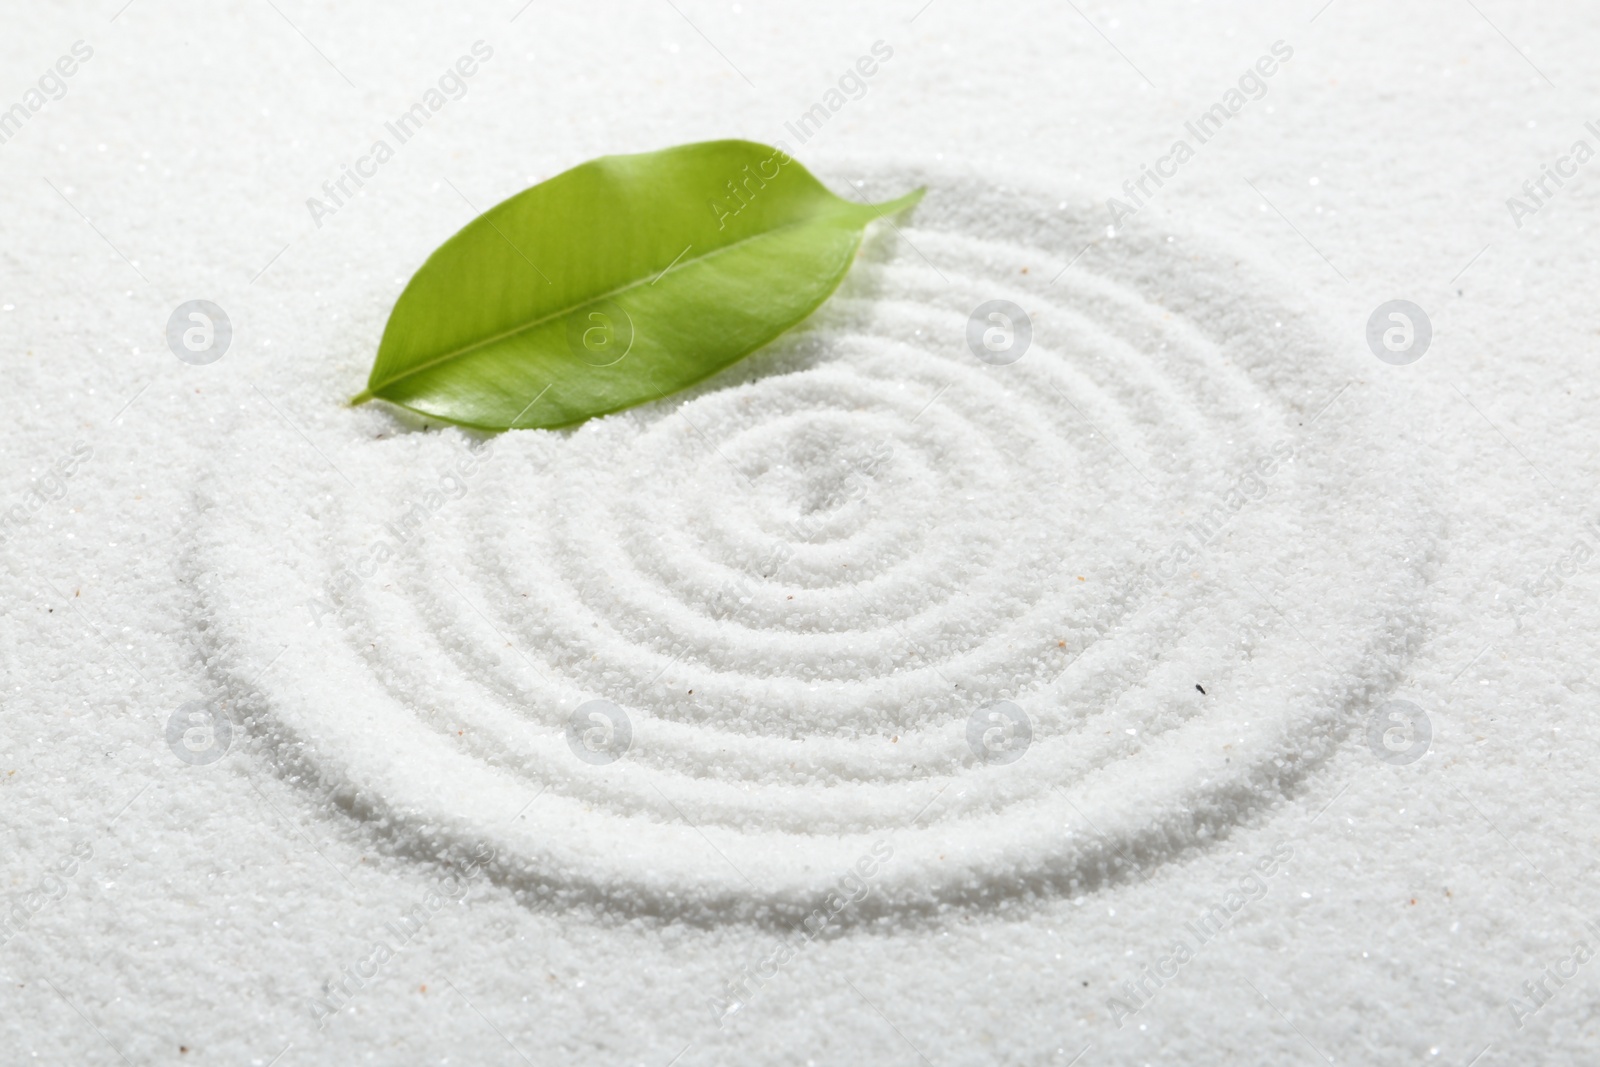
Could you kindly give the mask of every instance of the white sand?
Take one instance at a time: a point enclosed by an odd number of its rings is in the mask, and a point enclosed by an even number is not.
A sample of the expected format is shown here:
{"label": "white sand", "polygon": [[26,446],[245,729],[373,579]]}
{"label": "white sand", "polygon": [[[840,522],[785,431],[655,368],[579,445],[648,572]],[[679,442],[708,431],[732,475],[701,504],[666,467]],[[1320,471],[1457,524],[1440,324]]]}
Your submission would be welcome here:
{"label": "white sand", "polygon": [[[27,14],[4,48],[16,98],[80,38],[94,54],[0,151],[0,182],[12,208],[1,320],[10,340],[3,757],[5,1062],[935,1063],[1579,1062],[1595,1044],[1592,732],[1592,476],[1587,170],[1516,228],[1504,201],[1582,136],[1587,16],[1485,11],[1527,57],[1472,11],[1380,13],[1341,4],[1275,17],[1174,5],[1134,16],[1084,8],[1127,60],[1071,9],[810,9],[804,14],[679,4],[726,58],[671,8],[458,6],[449,15],[257,5],[183,12],[140,0],[123,13]],[[797,155],[836,187],[879,199],[927,183],[928,199],[894,229],[876,227],[842,290],[805,328],[689,393],[568,432],[477,437],[339,403],[360,387],[387,310],[412,268],[475,210],[591,156],[732,134],[775,140],[879,39],[895,54]],[[480,38],[494,53],[355,198],[315,226],[305,206]],[[1294,57],[1112,237],[1106,206],[1280,39]],[[225,308],[234,339],[218,363],[188,366],[166,348],[168,314],[194,297]],[[1428,311],[1434,339],[1420,362],[1392,367],[1366,348],[1368,314],[1399,297]],[[967,345],[967,316],[990,299],[1025,308],[1033,341],[1017,363],[987,365]],[[1381,761],[1369,727],[1383,706],[1420,708],[1432,736],[1416,761]]]}

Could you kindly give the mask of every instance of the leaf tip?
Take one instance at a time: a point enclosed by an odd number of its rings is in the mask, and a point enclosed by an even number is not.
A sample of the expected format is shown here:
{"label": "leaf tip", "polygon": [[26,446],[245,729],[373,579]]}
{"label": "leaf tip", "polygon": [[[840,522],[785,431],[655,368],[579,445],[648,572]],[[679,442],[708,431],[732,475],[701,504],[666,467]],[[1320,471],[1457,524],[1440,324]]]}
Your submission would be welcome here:
{"label": "leaf tip", "polygon": [[359,406],[373,399],[375,395],[369,390],[363,390],[362,392],[351,398],[347,402],[347,406],[352,407]]}
{"label": "leaf tip", "polygon": [[898,198],[876,206],[876,210],[883,216],[897,214],[914,206],[922,200],[927,191],[927,186],[922,186]]}

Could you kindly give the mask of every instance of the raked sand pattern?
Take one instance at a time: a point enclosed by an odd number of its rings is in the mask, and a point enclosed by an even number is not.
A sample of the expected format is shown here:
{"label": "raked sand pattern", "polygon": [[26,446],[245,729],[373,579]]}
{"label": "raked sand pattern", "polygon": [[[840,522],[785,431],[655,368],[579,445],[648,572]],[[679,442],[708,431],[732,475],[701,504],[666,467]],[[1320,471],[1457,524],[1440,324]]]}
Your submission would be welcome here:
{"label": "raked sand pattern", "polygon": [[[1362,732],[1355,727],[1393,691],[1427,620],[1425,592],[1438,533],[1397,419],[1361,380],[1373,362],[1210,235],[1175,230],[1106,235],[1103,208],[945,175],[898,172],[856,190],[875,198],[926,180],[930,194],[909,216],[875,228],[840,292],[803,328],[689,393],[564,432],[515,432],[485,441],[452,429],[422,431],[378,409],[299,411],[306,448],[277,422],[243,419],[202,486],[190,558],[195,638],[236,745],[336,800],[376,837],[422,857],[493,848],[495,876],[535,901],[707,922],[803,913],[875,845],[874,890],[848,920],[1082,894],[1180,855],[1269,810]],[[994,299],[1024,308],[1032,337],[1015,363],[980,360],[968,340],[969,315]],[[995,320],[991,343],[1020,351],[1021,323]],[[330,399],[359,383],[328,382]]]}

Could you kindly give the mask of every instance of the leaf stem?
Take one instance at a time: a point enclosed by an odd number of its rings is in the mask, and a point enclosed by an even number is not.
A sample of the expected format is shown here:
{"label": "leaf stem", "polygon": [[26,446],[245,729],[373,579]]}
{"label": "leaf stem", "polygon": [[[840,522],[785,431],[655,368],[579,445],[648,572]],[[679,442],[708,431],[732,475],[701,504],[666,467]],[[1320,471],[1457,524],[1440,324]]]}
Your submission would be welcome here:
{"label": "leaf stem", "polygon": [[348,400],[347,405],[351,407],[359,406],[373,399],[375,395],[369,390],[365,390]]}

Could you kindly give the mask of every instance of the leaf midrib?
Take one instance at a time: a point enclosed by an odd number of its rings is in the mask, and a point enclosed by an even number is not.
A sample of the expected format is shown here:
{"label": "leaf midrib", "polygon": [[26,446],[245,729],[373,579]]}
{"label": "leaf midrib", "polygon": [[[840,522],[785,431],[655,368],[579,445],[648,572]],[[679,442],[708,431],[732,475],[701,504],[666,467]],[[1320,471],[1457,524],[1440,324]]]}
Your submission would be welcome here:
{"label": "leaf midrib", "polygon": [[[596,302],[641,287],[651,275],[647,274],[608,291],[590,297],[498,334],[444,354],[394,376],[375,386],[371,385],[351,401],[352,405],[376,397],[378,391],[423,373],[445,363],[532,329]],[[793,228],[819,221],[827,221],[825,211],[806,218],[799,219],[736,241],[687,260],[682,266],[701,263],[751,242],[771,237]],[[836,198],[843,207],[873,207],[873,205],[858,205]],[[829,204],[834,215],[843,217],[846,213]]]}

